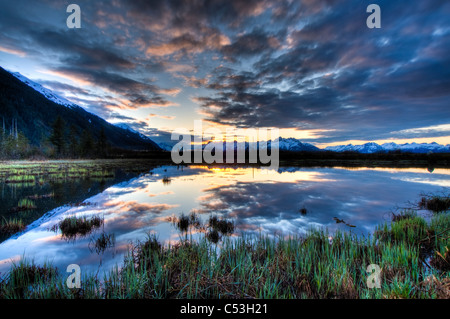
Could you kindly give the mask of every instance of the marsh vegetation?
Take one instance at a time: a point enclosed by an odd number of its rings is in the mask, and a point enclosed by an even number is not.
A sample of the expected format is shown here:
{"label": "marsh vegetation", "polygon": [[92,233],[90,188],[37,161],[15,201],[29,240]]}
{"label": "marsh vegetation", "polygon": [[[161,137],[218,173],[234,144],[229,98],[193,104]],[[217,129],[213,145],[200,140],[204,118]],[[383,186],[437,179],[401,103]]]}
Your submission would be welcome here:
{"label": "marsh vegetation", "polygon": [[[427,219],[418,215],[416,211],[408,210],[394,216],[391,221],[379,225],[373,234],[365,237],[357,236],[350,232],[340,231],[330,234],[325,230],[311,229],[305,236],[271,237],[262,235],[254,237],[225,237],[218,243],[208,240],[209,232],[197,240],[183,240],[174,244],[162,245],[154,235],[131,247],[124,260],[123,267],[112,269],[103,279],[92,276],[84,278],[80,289],[68,289],[48,265],[41,267],[25,262],[13,267],[9,275],[2,279],[0,287],[0,297],[9,298],[236,298],[450,298],[450,258],[449,254],[450,240],[450,214],[445,211],[434,213]],[[206,224],[201,223],[196,215],[183,215],[172,223],[185,233],[191,228],[215,230],[219,233],[230,233],[233,225],[212,215]],[[365,270],[369,264],[377,264],[381,269],[381,289],[368,289],[367,282],[370,274]],[[439,197],[445,202],[446,198]]]}

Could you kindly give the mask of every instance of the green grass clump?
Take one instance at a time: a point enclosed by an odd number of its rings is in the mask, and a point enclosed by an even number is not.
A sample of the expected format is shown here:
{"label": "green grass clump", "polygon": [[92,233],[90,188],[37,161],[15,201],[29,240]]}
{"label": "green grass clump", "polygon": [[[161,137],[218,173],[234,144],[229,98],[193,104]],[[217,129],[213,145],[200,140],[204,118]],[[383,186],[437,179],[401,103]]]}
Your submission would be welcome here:
{"label": "green grass clump", "polygon": [[0,225],[0,233],[2,236],[6,236],[11,235],[24,230],[26,226],[22,219],[16,218],[8,218],[10,219],[3,218]]}
{"label": "green grass clump", "polygon": [[25,210],[36,209],[37,207],[36,208],[35,203],[30,199],[27,198],[19,200],[17,207],[18,208],[21,210]]}
{"label": "green grass clump", "polygon": [[450,209],[450,197],[431,197],[433,198],[427,200],[426,203],[426,208],[431,211],[437,213],[447,211]]}
{"label": "green grass clump", "polygon": [[38,287],[49,284],[51,282],[55,281],[57,274],[57,269],[49,265],[45,264],[42,266],[38,266],[33,263],[26,260],[21,260],[18,264],[14,264],[8,276],[7,284],[4,286],[0,295],[6,298],[21,298],[32,297],[40,294]]}
{"label": "green grass clump", "polygon": [[[438,247],[445,239],[436,230],[450,227],[450,219],[434,219],[429,223],[415,217],[392,222],[386,229],[382,237],[378,236],[362,238],[346,232],[336,232],[330,241],[330,234],[321,230],[312,230],[304,237],[275,238],[260,236],[256,238],[245,237],[225,240],[220,247],[211,244],[207,237],[195,242],[183,241],[175,245],[163,246],[153,237],[136,247],[122,269],[111,273],[106,288],[108,298],[275,298],[279,299],[292,298],[448,298],[449,293],[450,274],[437,269],[429,269],[421,260],[421,246],[426,239],[434,233],[432,249]],[[369,264],[378,264],[381,269],[381,289],[369,289],[367,285],[368,275],[366,269]]]}
{"label": "green grass clump", "polygon": [[91,240],[90,245],[90,249],[96,251],[97,254],[103,253],[106,249],[113,247],[115,244],[115,236],[114,234],[110,234],[102,233],[99,237],[94,240]]}
{"label": "green grass clump", "polygon": [[394,222],[389,225],[385,224],[381,227],[377,227],[375,232],[375,236],[385,242],[398,243],[407,242],[405,243],[413,244],[419,241],[432,234],[433,230],[434,229],[430,228],[424,218],[416,216],[416,217],[405,218],[401,218]]}
{"label": "green grass clump", "polygon": [[181,232],[187,234],[187,232],[191,229],[198,229],[202,228],[201,222],[197,214],[193,212],[186,216],[183,212],[178,218],[174,218],[172,224]]}
{"label": "green grass clump", "polygon": [[398,214],[392,213],[392,221],[395,222],[406,219],[412,219],[416,217],[417,217],[417,211],[410,209],[406,210],[403,210],[399,213]]}
{"label": "green grass clump", "polygon": [[224,235],[229,235],[233,233],[235,229],[235,226],[233,221],[231,221],[220,219],[216,216],[210,216],[209,221],[209,225],[212,229],[217,231]]}
{"label": "green grass clump", "polygon": [[433,212],[434,213],[440,213],[445,212],[450,210],[450,196],[448,195],[424,195],[418,205],[418,207],[422,209],[426,209]]}
{"label": "green grass clump", "polygon": [[84,236],[90,233],[95,229],[101,227],[105,221],[101,217],[95,216],[90,218],[84,217],[86,216],[81,217],[71,216],[72,217],[67,217],[51,228],[55,231],[60,230],[63,237],[71,239],[80,236]]}
{"label": "green grass clump", "polygon": [[5,181],[5,183],[34,183],[35,181],[35,176],[31,175],[15,175],[8,177]]}

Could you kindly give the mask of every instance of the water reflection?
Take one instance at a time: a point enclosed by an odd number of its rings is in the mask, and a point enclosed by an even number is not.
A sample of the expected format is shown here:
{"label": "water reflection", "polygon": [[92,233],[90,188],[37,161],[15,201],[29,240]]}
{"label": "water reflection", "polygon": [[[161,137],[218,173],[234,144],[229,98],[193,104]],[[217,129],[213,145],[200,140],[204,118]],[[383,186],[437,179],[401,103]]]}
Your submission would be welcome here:
{"label": "water reflection", "polygon": [[[376,225],[389,218],[389,213],[397,205],[402,205],[411,200],[418,200],[419,193],[440,191],[450,185],[450,169],[435,169],[432,174],[425,169],[374,169],[315,168],[282,167],[276,173],[254,168],[233,167],[211,168],[200,166],[184,167],[168,166],[154,169],[151,173],[114,185],[85,200],[83,205],[67,205],[54,209],[28,227],[27,231],[0,244],[0,272],[6,271],[11,261],[25,256],[39,263],[50,261],[62,271],[70,264],[75,263],[80,265],[84,271],[95,272],[101,269],[106,270],[123,261],[123,257],[132,242],[145,239],[149,233],[154,233],[161,242],[173,242],[180,239],[180,234],[172,223],[173,217],[194,212],[205,222],[214,215],[227,219],[233,219],[237,235],[244,233],[300,234],[312,227],[327,227],[331,231],[338,229],[347,229],[359,234],[365,234],[373,230]],[[68,242],[62,239],[61,234],[49,230],[67,216],[101,216],[105,219],[102,228],[94,231],[88,236]],[[341,219],[346,223],[336,223]],[[193,232],[194,238],[200,234]]]}

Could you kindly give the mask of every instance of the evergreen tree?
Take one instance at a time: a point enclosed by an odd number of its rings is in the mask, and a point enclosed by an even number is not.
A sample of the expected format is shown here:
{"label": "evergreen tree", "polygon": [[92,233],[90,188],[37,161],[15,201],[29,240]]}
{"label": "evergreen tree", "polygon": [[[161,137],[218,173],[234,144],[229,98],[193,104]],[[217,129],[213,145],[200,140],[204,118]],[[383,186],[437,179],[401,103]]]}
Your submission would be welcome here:
{"label": "evergreen tree", "polygon": [[6,136],[5,121],[3,117],[3,125],[0,129],[0,157],[2,157],[2,159],[5,155],[5,150]]}
{"label": "evergreen tree", "polygon": [[69,146],[70,151],[70,155],[73,157],[78,157],[80,151],[80,147],[78,139],[78,132],[75,126],[75,125],[72,124],[70,127]]}
{"label": "evergreen tree", "polygon": [[94,152],[93,147],[94,149],[94,141],[92,137],[91,132],[87,130],[84,130],[82,136],[81,144],[80,148],[81,154],[82,156],[87,157],[92,156],[93,152]]}
{"label": "evergreen tree", "polygon": [[102,127],[99,134],[98,145],[97,144],[98,148],[99,156],[103,158],[106,157],[107,153],[108,144],[106,135],[103,127]]}
{"label": "evergreen tree", "polygon": [[64,133],[64,129],[65,125],[64,121],[58,114],[58,116],[52,126],[52,133],[50,137],[50,141],[56,148],[56,152],[57,156],[61,156],[63,153],[65,145]]}

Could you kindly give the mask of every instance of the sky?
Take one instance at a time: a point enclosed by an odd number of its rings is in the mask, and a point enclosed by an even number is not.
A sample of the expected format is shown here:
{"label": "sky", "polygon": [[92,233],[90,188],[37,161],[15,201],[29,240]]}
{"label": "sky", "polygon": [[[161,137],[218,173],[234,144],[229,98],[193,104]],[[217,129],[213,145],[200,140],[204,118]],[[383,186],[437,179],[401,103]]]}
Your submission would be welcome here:
{"label": "sky", "polygon": [[[18,72],[112,123],[125,123],[160,142],[170,140],[171,132],[184,128],[193,129],[195,120],[203,120],[204,127],[229,128],[279,128],[280,136],[297,138],[320,147],[340,144],[374,142],[436,142],[450,145],[450,2],[446,0],[408,1],[398,0],[301,0],[289,1],[245,0],[184,1],[114,0],[110,1],[0,0],[0,66],[10,71]],[[81,7],[81,29],[69,29],[66,24],[67,16],[66,8],[73,2]],[[381,28],[368,28],[366,7],[374,2],[381,8]]]}

